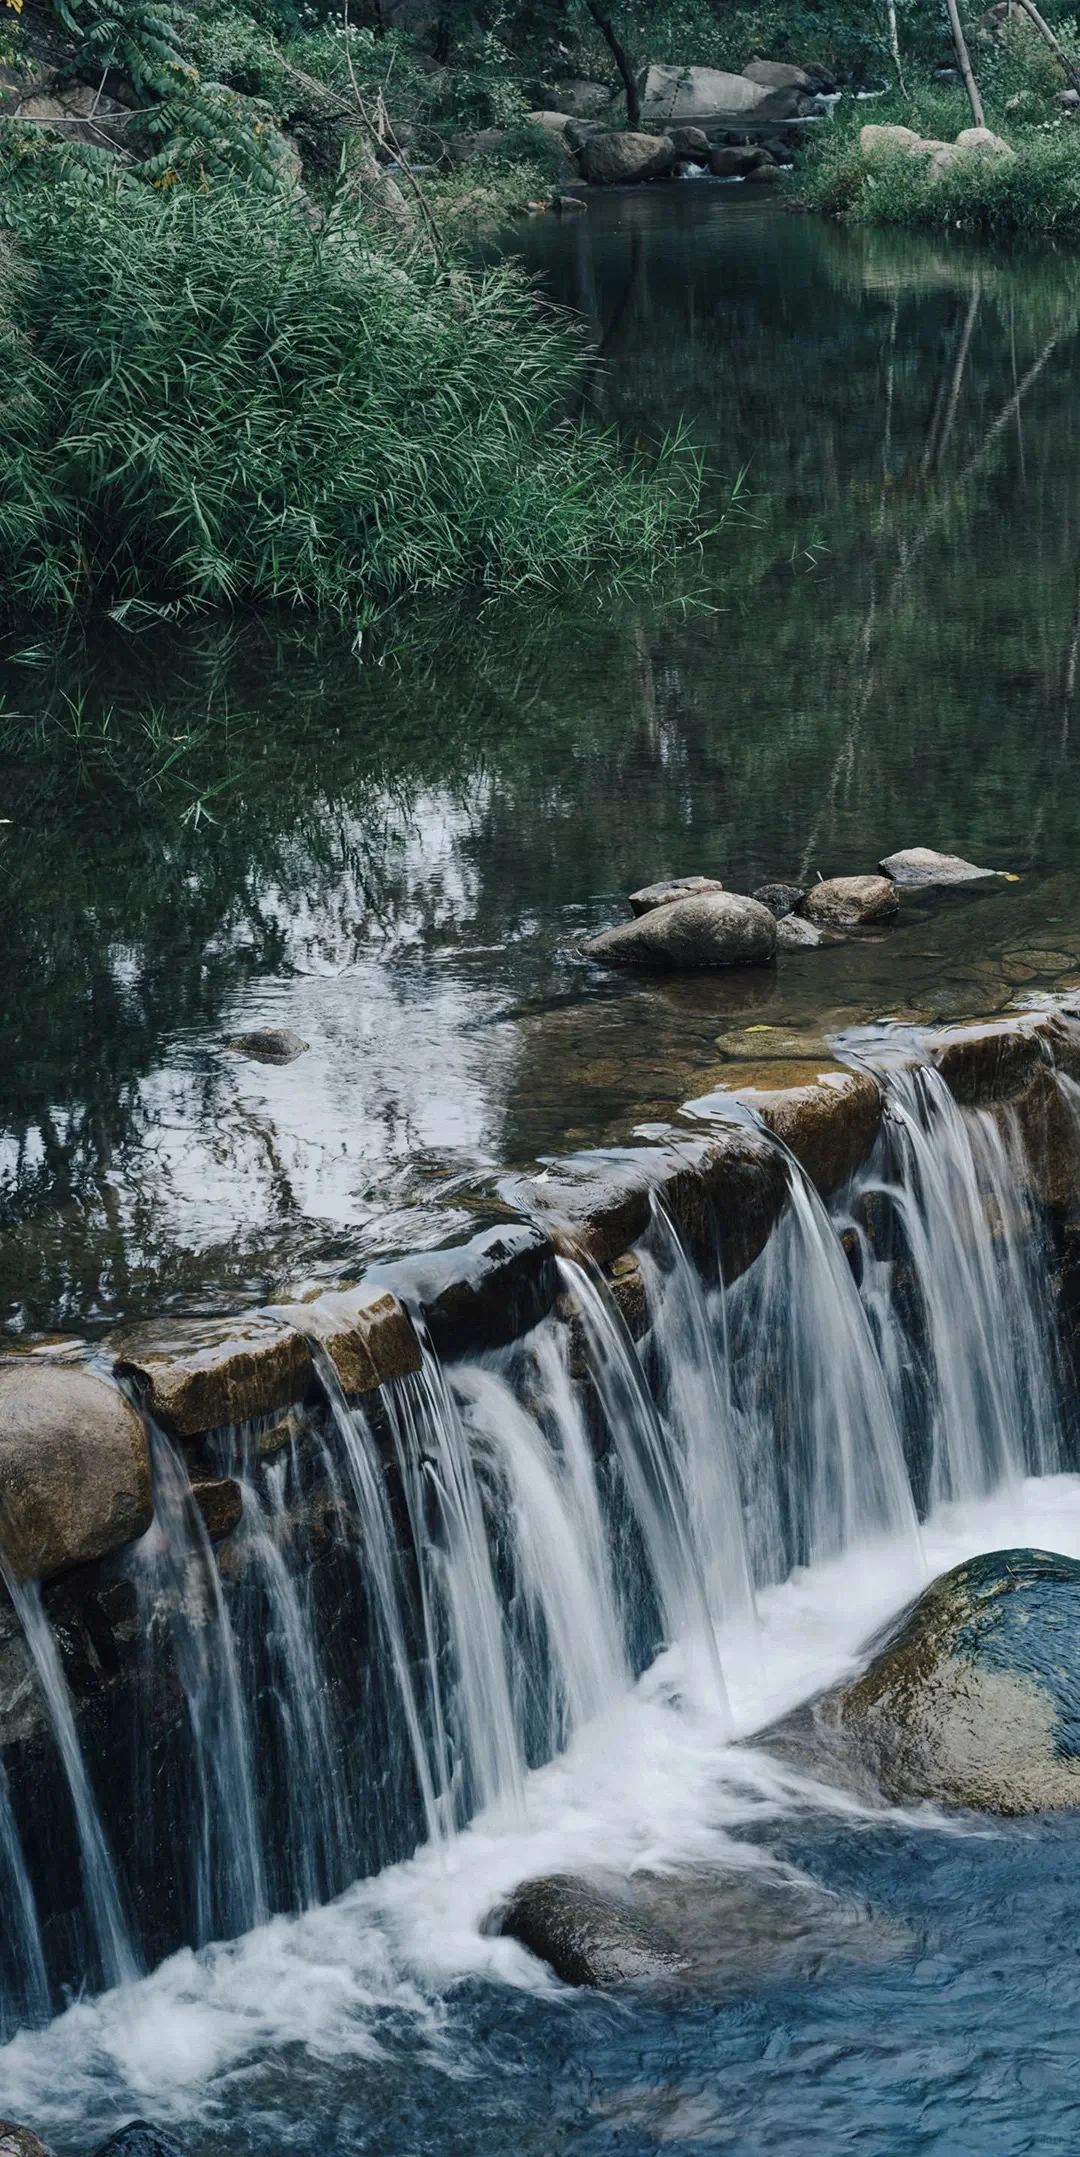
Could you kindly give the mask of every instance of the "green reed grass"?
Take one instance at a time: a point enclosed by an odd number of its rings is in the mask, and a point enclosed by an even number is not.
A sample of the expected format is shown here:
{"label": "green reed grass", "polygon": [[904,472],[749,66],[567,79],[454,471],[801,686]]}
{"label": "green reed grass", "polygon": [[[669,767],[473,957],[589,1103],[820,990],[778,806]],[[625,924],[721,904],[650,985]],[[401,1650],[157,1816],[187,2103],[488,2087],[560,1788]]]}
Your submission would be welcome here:
{"label": "green reed grass", "polygon": [[204,191],[123,186],[12,189],[4,215],[25,269],[0,268],[0,581],[6,608],[281,603],[356,612],[390,595],[468,580],[499,589],[554,586],[587,570],[654,564],[669,556],[693,508],[697,474],[677,450],[650,466],[625,460],[614,438],[566,416],[580,348],[566,325],[541,309],[514,270],[439,266],[422,251],[396,252],[341,201],[316,234],[289,200],[224,182]]}

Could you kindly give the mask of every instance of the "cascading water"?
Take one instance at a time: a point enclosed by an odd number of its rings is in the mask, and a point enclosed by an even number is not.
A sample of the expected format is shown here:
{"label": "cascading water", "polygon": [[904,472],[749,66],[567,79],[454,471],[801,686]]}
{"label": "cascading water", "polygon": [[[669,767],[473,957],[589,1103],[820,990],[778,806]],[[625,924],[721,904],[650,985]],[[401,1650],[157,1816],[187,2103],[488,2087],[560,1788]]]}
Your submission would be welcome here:
{"label": "cascading water", "polygon": [[1060,1377],[1055,1368],[1049,1258],[1027,1189],[1020,1134],[1007,1112],[961,1111],[938,1073],[926,1066],[886,1068],[887,1114],[877,1158],[859,1181],[852,1213],[862,1248],[864,1295],[896,1421],[907,1430],[913,1477],[925,1507],[982,1496],[1029,1473],[1048,1473],[1061,1462]]}
{"label": "cascading water", "polygon": [[[770,1627],[756,1619],[795,1569],[889,1548],[918,1579],[918,1516],[943,1500],[972,1500],[1061,1461],[1047,1257],[1008,1120],[959,1112],[932,1072],[883,1070],[888,1112],[878,1150],[833,1217],[789,1156],[790,1202],[761,1256],[732,1287],[706,1286],[660,1205],[637,1254],[645,1290],[644,1335],[636,1343],[604,1281],[563,1259],[560,1310],[511,1347],[445,1369],[425,1340],[421,1371],[385,1386],[372,1412],[347,1399],[325,1351],[312,1344],[324,1401],[276,1454],[242,1431],[214,1435],[215,1465],[243,1482],[242,1523],[216,1563],[178,1448],[152,1429],[156,1521],[129,1561],[145,1663],[131,1784],[134,1834],[96,1808],[80,1731],[39,1590],[9,1583],[75,1811],[85,1908],[107,1983],[134,1973],[123,1910],[153,1911],[166,1782],[185,1875],[173,1935],[199,1942],[248,1929],[270,1910],[308,1909],[424,1838],[439,1847],[476,1812],[511,1836],[528,1822],[530,1768],[605,1723],[661,1648],[672,1648],[718,1743],[727,1713],[723,1660],[768,1674]],[[26,1822],[0,1785],[0,1868],[19,1945],[5,1960],[19,2015],[40,2013],[48,1990],[37,1909],[43,1870],[23,1857]],[[149,1767],[162,1700],[172,1717],[167,1770]]]}

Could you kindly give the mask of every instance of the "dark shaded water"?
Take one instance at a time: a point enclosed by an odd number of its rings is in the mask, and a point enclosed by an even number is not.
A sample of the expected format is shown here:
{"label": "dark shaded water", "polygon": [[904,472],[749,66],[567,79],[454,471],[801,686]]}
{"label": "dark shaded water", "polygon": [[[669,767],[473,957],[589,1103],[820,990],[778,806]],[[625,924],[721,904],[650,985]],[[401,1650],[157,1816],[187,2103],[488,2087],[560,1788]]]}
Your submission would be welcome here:
{"label": "dark shaded water", "polygon": [[[584,309],[603,352],[591,385],[604,413],[644,438],[686,419],[709,464],[711,512],[745,467],[744,491],[722,534],[663,593],[602,603],[587,593],[538,609],[444,605],[393,625],[393,652],[285,624],[96,636],[85,649],[8,655],[0,850],[8,932],[0,1087],[0,1309],[9,1327],[100,1326],[153,1305],[230,1303],[355,1268],[370,1254],[437,1237],[481,1208],[493,1169],[668,1115],[723,1074],[715,1036],[734,1027],[982,1012],[1076,974],[1080,953],[1075,690],[1080,631],[1080,520],[1074,366],[1080,271],[1069,256],[1010,260],[893,235],[850,233],[749,202],[742,189],[682,188],[595,201],[582,219],[525,226],[513,238],[559,298]],[[651,985],[604,978],[574,954],[576,937],[621,915],[626,890],[659,874],[705,870],[744,890],[765,879],[864,870],[897,845],[953,847],[1021,879],[906,905],[884,937],[723,979]],[[294,1027],[311,1051],[285,1070],[239,1061],[222,1042],[257,1024]]]}

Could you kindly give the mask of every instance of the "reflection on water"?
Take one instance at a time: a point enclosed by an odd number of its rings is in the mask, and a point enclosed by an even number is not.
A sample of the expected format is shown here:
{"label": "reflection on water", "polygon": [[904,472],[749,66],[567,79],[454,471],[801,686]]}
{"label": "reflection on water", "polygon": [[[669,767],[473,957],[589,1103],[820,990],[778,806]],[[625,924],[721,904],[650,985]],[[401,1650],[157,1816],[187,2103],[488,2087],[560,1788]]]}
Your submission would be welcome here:
{"label": "reflection on water", "polygon": [[[0,1309],[11,1326],[102,1325],[169,1300],[200,1307],[259,1297],[475,1220],[496,1168],[670,1114],[721,1075],[717,1035],[753,1023],[835,1028],[885,1014],[938,1018],[1000,1008],[1080,972],[1077,757],[1080,632],[1080,423],[1072,391],[1080,265],[1056,256],[1009,259],[897,236],[855,234],[706,188],[612,197],[572,223],[538,222],[519,241],[556,296],[585,312],[601,350],[587,393],[631,434],[653,436],[685,414],[710,466],[715,506],[748,464],[749,507],[685,570],[684,589],[530,611],[446,605],[397,622],[379,651],[287,623],[98,635],[84,648],[8,656],[0,850],[8,935],[0,1096]],[[897,928],[827,952],[783,956],[775,972],[673,982],[608,981],[575,955],[578,935],[620,915],[625,891],[664,872],[706,871],[746,890],[768,877],[852,872],[911,842],[956,849],[1021,879],[907,899]],[[223,1042],[259,1026],[292,1027],[311,1047],[285,1067],[242,1061]]]}

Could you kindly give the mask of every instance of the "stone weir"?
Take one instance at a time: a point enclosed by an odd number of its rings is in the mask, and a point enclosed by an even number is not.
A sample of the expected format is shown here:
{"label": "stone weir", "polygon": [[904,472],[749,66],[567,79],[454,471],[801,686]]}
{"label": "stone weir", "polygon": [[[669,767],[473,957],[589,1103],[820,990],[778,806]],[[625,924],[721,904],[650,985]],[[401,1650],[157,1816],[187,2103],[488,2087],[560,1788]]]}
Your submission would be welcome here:
{"label": "stone weir", "polygon": [[[551,1674],[559,1658],[557,1605],[537,1634],[533,1591],[490,1520],[497,1480],[483,1387],[513,1383],[531,1413],[539,1385],[525,1345],[543,1336],[548,1402],[563,1396],[560,1459],[569,1460],[577,1415],[604,1507],[622,1473],[636,1511],[613,1568],[640,1585],[619,1617],[626,1668],[642,1667],[672,1620],[663,1564],[654,1564],[657,1411],[644,1395],[658,1271],[647,1250],[658,1229],[694,1281],[701,1310],[758,1277],[799,1192],[812,1227],[831,1205],[853,1279],[866,1262],[872,1191],[854,1228],[845,1204],[889,1141],[888,1064],[839,1061],[795,1039],[759,1061],[745,1035],[724,1084],[658,1142],[572,1156],[497,1185],[497,1221],[468,1243],[377,1267],[358,1285],[230,1318],[137,1326],[103,1345],[66,1342],[0,1358],[0,1556],[9,1594],[0,1617],[0,1989],[7,2025],[46,2013],[65,1985],[116,1980],[179,1945],[241,1930],[273,1911],[316,1902],[461,1820],[565,1736],[571,1709]],[[906,1055],[962,1111],[981,1111],[1002,1137],[1047,1262],[1061,1373],[1076,1368],[1080,1174],[1080,1014],[1066,1008],[925,1034]],[[534,1720],[507,1695],[518,1755],[508,1765],[482,1721],[500,1687],[499,1640],[547,1704]],[[443,1611],[424,1554],[437,1543],[457,1584]],[[755,1575],[813,1553],[810,1541],[745,1560]],[[448,1696],[474,1697],[472,1749],[457,1734]],[[646,1434],[625,1451],[615,1425],[628,1419]],[[450,1391],[456,1367],[471,1370],[462,1408]],[[1011,1232],[999,1199],[987,1246]],[[784,1326],[788,1313],[763,1308],[763,1328]],[[506,1391],[504,1421],[524,1412]]]}

